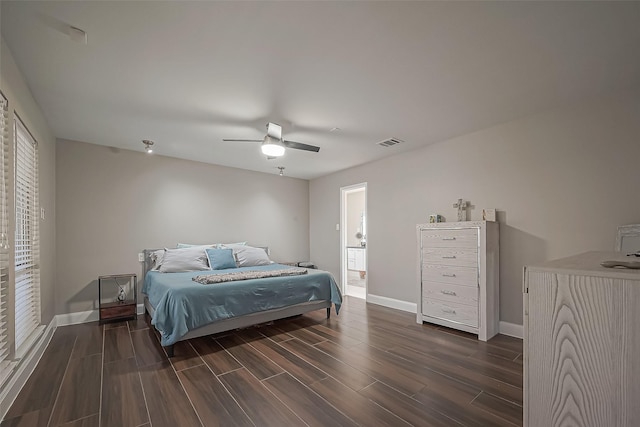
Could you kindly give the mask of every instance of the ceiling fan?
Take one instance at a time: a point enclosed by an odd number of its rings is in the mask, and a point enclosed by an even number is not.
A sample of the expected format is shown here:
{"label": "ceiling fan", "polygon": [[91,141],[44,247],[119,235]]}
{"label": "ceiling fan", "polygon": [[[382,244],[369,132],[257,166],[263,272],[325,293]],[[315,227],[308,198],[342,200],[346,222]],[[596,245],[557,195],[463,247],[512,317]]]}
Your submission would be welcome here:
{"label": "ceiling fan", "polygon": [[266,155],[268,159],[272,159],[282,156],[285,152],[285,148],[289,148],[308,151],[316,152],[320,151],[320,147],[282,139],[282,127],[277,124],[269,122],[267,125],[267,133],[263,140],[235,139],[222,139],[226,142],[261,142],[261,152]]}

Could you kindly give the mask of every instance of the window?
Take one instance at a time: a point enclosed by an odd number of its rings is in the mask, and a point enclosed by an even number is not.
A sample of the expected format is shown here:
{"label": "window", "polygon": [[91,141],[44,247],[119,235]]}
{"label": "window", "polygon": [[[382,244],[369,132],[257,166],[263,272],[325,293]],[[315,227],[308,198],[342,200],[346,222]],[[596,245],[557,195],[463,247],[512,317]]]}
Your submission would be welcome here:
{"label": "window", "polygon": [[15,262],[15,344],[16,354],[20,355],[28,346],[28,341],[40,325],[40,288],[39,265],[39,221],[38,168],[38,147],[36,141],[16,115],[15,126],[15,240],[14,246]]}
{"label": "window", "polygon": [[9,358],[9,341],[7,323],[8,309],[9,263],[7,200],[8,150],[9,146],[8,125],[8,104],[6,98],[0,94],[0,385],[2,385],[11,371],[11,364]]}

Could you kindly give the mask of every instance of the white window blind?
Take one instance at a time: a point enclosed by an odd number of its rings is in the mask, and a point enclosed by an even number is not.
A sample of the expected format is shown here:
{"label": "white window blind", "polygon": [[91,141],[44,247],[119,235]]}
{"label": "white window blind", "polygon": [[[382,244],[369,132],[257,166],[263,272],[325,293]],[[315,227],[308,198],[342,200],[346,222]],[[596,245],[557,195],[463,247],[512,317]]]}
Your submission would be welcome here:
{"label": "white window blind", "polygon": [[15,242],[15,346],[17,355],[21,353],[21,347],[36,330],[40,324],[40,288],[39,265],[39,220],[38,167],[38,147],[35,140],[16,115],[15,126]]}
{"label": "white window blind", "polygon": [[0,95],[0,385],[2,385],[11,372],[11,363],[9,359],[9,341],[7,323],[8,309],[9,263],[8,228],[7,197],[8,161],[7,161],[9,145],[8,126],[8,108],[7,101],[4,97]]}

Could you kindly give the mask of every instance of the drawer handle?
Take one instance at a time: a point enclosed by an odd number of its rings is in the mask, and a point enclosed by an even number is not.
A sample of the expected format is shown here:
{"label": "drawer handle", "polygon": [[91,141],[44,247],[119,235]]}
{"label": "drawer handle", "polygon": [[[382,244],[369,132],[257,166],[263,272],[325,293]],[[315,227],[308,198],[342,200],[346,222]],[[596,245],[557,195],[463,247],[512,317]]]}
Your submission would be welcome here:
{"label": "drawer handle", "polygon": [[442,256],[443,259],[456,259],[456,258],[455,254],[454,256]]}
{"label": "drawer handle", "polygon": [[446,308],[442,308],[442,310],[444,313],[455,314],[456,314],[456,311],[452,309]]}
{"label": "drawer handle", "polygon": [[441,293],[446,295],[457,296],[457,294],[453,291],[445,290],[441,290]]}
{"label": "drawer handle", "polygon": [[441,239],[443,240],[456,240],[456,237],[445,237],[443,238]]}
{"label": "drawer handle", "polygon": [[445,277],[456,277],[456,275],[454,274],[449,274],[443,273],[442,276]]}

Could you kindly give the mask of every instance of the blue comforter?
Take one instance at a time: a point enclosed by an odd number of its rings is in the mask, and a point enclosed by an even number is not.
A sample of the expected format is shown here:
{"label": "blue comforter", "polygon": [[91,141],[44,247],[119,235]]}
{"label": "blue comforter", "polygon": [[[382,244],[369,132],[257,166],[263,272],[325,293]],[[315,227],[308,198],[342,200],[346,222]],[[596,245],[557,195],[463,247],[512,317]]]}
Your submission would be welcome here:
{"label": "blue comforter", "polygon": [[161,273],[157,271],[149,271],[146,275],[142,291],[148,298],[155,311],[152,323],[161,334],[161,345],[166,346],[174,344],[189,331],[213,322],[239,316],[311,301],[323,300],[332,301],[338,314],[342,300],[341,293],[332,275],[325,271],[309,269],[307,274],[295,276],[275,277],[203,285],[192,280],[194,276],[208,274],[219,274],[239,271],[260,270],[276,270],[290,267],[279,264],[272,264],[265,266],[237,268],[233,269],[176,273]]}

